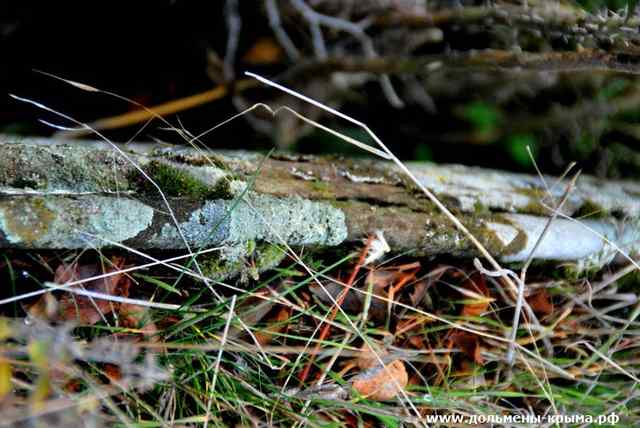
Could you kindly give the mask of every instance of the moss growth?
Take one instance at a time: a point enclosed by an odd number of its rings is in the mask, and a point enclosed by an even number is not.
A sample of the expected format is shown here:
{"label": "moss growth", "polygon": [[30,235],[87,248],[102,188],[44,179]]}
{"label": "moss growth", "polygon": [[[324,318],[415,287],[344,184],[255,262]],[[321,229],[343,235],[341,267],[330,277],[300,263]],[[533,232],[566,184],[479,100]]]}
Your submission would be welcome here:
{"label": "moss growth", "polygon": [[[476,216],[468,216],[463,219],[469,230],[482,244],[491,254],[498,256],[505,256],[519,253],[527,246],[527,235],[523,232],[507,218],[500,214],[492,213],[491,214]],[[499,224],[514,227],[518,232],[514,239],[507,244],[502,240],[489,224]],[[474,248],[473,244],[465,237],[465,244],[470,248]]]}
{"label": "moss growth", "polygon": [[[187,172],[178,168],[157,160],[153,160],[143,168],[145,173],[151,177],[166,195],[174,197],[186,197],[196,199],[229,199],[233,196],[227,179],[220,179],[214,186],[210,186],[197,179]],[[155,186],[151,183],[141,174],[137,171],[133,171],[128,178],[133,184],[134,182],[139,191],[147,193],[156,191]]]}
{"label": "moss growth", "polygon": [[474,204],[474,214],[479,215],[486,215],[490,214],[491,211],[490,211],[489,207],[488,207],[480,202],[481,201],[476,201]]}
{"label": "moss growth", "polygon": [[230,169],[228,165],[218,156],[209,153],[200,155],[190,155],[169,153],[165,155],[167,159],[177,162],[194,166],[214,166],[225,171],[229,171]]}
{"label": "moss growth", "polygon": [[211,189],[188,174],[178,169],[157,161],[152,161],[147,167],[147,172],[164,192],[172,196],[189,196],[200,199],[209,197],[211,193]]}
{"label": "moss growth", "polygon": [[201,268],[206,276],[216,280],[222,280],[234,277],[239,276],[241,282],[247,282],[249,278],[258,281],[260,273],[275,267],[285,258],[285,252],[278,246],[268,242],[256,243],[254,240],[250,240],[245,243],[229,247],[218,254],[207,257],[200,261]]}
{"label": "moss growth", "polygon": [[563,279],[575,283],[590,280],[595,280],[599,275],[601,271],[601,267],[594,264],[590,265],[578,262],[567,262],[559,266],[556,270],[554,277],[558,279]]}
{"label": "moss growth", "polygon": [[617,285],[620,292],[630,292],[637,293],[640,289],[640,272],[636,270],[624,276],[617,281]]}
{"label": "moss growth", "polygon": [[285,252],[278,246],[274,244],[268,243],[263,243],[260,247],[256,252],[255,260],[257,268],[261,271],[267,270],[272,268],[276,266],[283,260],[285,256]]}
{"label": "moss growth", "polygon": [[541,216],[546,216],[550,215],[550,210],[543,205],[539,202],[535,201],[530,201],[525,207],[517,210],[517,212],[525,214],[529,214]]}
{"label": "moss growth", "polygon": [[576,211],[573,215],[573,217],[580,218],[599,219],[603,218],[608,217],[610,213],[606,209],[600,205],[590,200],[586,200]]}
{"label": "moss growth", "polygon": [[[497,237],[496,233],[488,227],[483,224],[475,224],[467,227],[472,235],[476,237],[485,248],[492,254],[497,255],[501,255],[508,251],[501,239]],[[473,246],[465,236],[465,242],[469,247]]]}
{"label": "moss growth", "polygon": [[224,178],[218,181],[209,194],[209,199],[235,199],[236,195],[232,188],[230,179]]}
{"label": "moss growth", "polygon": [[545,216],[549,215],[549,210],[543,205],[541,201],[545,198],[546,194],[544,189],[534,188],[518,188],[520,189],[515,189],[515,193],[527,196],[530,200],[528,204],[523,208],[516,210],[521,213]]}
{"label": "moss growth", "polygon": [[223,280],[240,274],[243,270],[244,266],[244,262],[240,259],[231,260],[223,258],[219,256],[211,256],[199,262],[204,275],[214,280]]}
{"label": "moss growth", "polygon": [[310,183],[311,188],[314,192],[318,193],[320,198],[327,199],[334,199],[336,194],[332,191],[332,187],[330,183],[319,181],[314,181]]}

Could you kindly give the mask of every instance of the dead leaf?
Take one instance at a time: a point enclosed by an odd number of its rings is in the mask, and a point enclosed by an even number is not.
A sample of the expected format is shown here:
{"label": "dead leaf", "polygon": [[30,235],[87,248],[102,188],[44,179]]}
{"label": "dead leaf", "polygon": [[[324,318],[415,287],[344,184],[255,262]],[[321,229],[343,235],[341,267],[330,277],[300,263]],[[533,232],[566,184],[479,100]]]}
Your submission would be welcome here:
{"label": "dead leaf", "polygon": [[[112,312],[118,308],[119,304],[103,299],[93,299],[72,293],[63,293],[57,298],[52,294],[47,293],[27,309],[32,316],[48,318],[59,321],[75,321],[83,324],[92,325],[101,320],[103,316]],[[99,264],[88,264],[80,265],[76,263],[68,264],[61,264],[56,270],[53,281],[59,284],[86,279],[106,273],[117,272],[124,266],[124,258],[114,257],[110,266],[106,267],[104,272]],[[79,288],[104,294],[127,297],[129,293],[130,279],[124,275],[116,274],[111,276],[93,280],[72,287]]]}
{"label": "dead leaf", "polygon": [[361,354],[356,358],[355,362],[356,366],[362,369],[368,369],[380,365],[379,361],[386,356],[390,352],[381,345],[379,345],[375,342],[370,342],[371,346],[375,349],[375,354],[369,345],[365,344],[361,345]]}
{"label": "dead leaf", "polygon": [[[371,287],[372,295],[386,298],[385,288],[393,284],[403,273],[391,270],[371,270],[367,276],[364,284],[361,288],[366,292]],[[313,294],[323,303],[331,305],[344,289],[344,285],[333,282],[325,282],[322,287],[314,284],[309,287]],[[363,292],[350,291],[346,296],[341,307],[346,311],[355,313],[362,311],[366,296]],[[386,302],[372,297],[370,313],[376,313],[380,312],[383,317],[386,310]],[[327,296],[327,291],[331,297]],[[326,291],[323,290],[323,286]]]}
{"label": "dead leaf", "polygon": [[422,264],[418,261],[414,262],[408,263],[401,265],[397,265],[393,266],[393,270],[400,272],[403,271],[420,269]]}
{"label": "dead leaf", "polygon": [[103,367],[103,371],[105,375],[109,380],[110,381],[115,383],[121,380],[122,378],[122,370],[117,365],[105,363]]}
{"label": "dead leaf", "polygon": [[[324,304],[333,305],[333,303],[338,297],[344,289],[344,286],[335,282],[323,282],[322,287],[317,284],[312,284],[309,288],[313,295]],[[360,293],[349,291],[346,295],[342,304],[342,309],[351,313],[355,313],[362,310],[362,300]]]}
{"label": "dead leaf", "polygon": [[157,336],[158,330],[156,324],[148,319],[149,309],[148,307],[126,303],[121,303],[118,308],[118,314],[120,318],[121,325],[124,327],[138,329],[145,339],[152,343],[160,342],[160,337]]}
{"label": "dead leaf", "polygon": [[405,388],[408,383],[408,375],[404,363],[400,360],[395,360],[383,367],[379,365],[366,370],[352,379],[352,387],[360,394],[371,400],[380,401],[390,400],[394,398]]}
{"label": "dead leaf", "polygon": [[[386,288],[393,285],[399,278],[405,275],[404,273],[393,270],[372,270],[367,276],[365,284],[363,287],[365,291],[371,290],[372,295],[371,304],[369,310],[369,319],[378,320],[384,319],[387,313],[388,302],[378,299],[375,296],[390,298],[385,291]],[[364,294],[359,294],[364,301],[365,296]]]}
{"label": "dead leaf", "polygon": [[265,329],[255,333],[256,338],[259,344],[263,346],[268,345],[273,339],[274,335],[280,332],[286,328],[286,322],[289,318],[291,313],[290,308],[286,307],[281,307],[273,318],[268,321],[268,325]]}
{"label": "dead leaf", "polygon": [[454,330],[449,334],[448,339],[451,345],[461,349],[465,354],[475,362],[479,364],[483,364],[483,360],[481,354],[481,350],[478,336],[469,332],[461,330]]}
{"label": "dead leaf", "polygon": [[461,314],[463,316],[476,317],[486,312],[489,307],[490,301],[490,294],[483,276],[477,272],[468,278],[463,285],[463,288],[477,295],[486,297],[488,299],[479,299],[475,302],[471,303],[467,303],[463,306]]}
{"label": "dead leaf", "polygon": [[408,341],[414,348],[419,349],[425,349],[424,336],[423,334],[415,334],[417,335],[413,335],[408,338]]}
{"label": "dead leaf", "polygon": [[423,281],[419,281],[414,284],[413,290],[410,295],[410,299],[413,306],[417,306],[418,304],[422,303],[425,298],[428,289],[431,282]]}
{"label": "dead leaf", "polygon": [[546,289],[543,288],[526,298],[526,300],[533,311],[539,314],[546,315],[553,313],[554,307],[550,297]]}

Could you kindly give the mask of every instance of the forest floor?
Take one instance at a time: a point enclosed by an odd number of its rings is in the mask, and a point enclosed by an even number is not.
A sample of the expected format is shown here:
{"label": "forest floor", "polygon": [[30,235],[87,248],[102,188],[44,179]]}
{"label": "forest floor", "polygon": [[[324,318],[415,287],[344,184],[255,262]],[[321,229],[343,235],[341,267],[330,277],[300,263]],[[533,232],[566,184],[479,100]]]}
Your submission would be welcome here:
{"label": "forest floor", "polygon": [[[358,245],[346,244],[322,251],[306,250],[275,242],[268,249],[280,261],[276,268],[259,273],[264,252],[248,251],[242,275],[221,281],[202,276],[203,258],[191,255],[218,251],[212,248],[183,252],[141,252],[132,248],[76,251],[3,251],[0,266],[3,282],[1,331],[0,396],[4,424],[77,425],[78,418],[99,425],[146,426],[303,426],[447,426],[479,423],[590,426],[594,423],[633,426],[638,420],[638,376],[637,330],[639,273],[636,264],[613,264],[597,271],[577,271],[574,266],[548,263],[509,267],[514,273],[487,271],[476,261],[447,257],[417,257],[410,251],[400,254],[387,252],[385,234],[373,232]],[[525,284],[522,298],[509,286]],[[74,291],[53,290],[57,285]]]}
{"label": "forest floor", "polygon": [[[190,248],[188,251],[143,251],[114,245],[110,249],[42,250],[0,249],[0,426],[640,426],[640,268],[632,253],[597,269],[579,269],[569,263],[494,264],[490,253],[479,259],[386,250],[393,237],[372,229],[358,241],[320,250],[278,242],[248,242],[232,271],[242,274],[221,279],[205,274],[230,268],[208,257],[222,248]],[[216,99],[234,114],[257,101],[293,106],[286,116],[255,115],[239,126],[206,129],[226,133],[211,138],[211,148],[220,142],[246,141],[248,149],[275,142],[279,148],[305,152],[308,146],[321,146],[325,152],[350,154],[363,148],[385,158],[385,150],[346,143],[373,136],[355,120],[323,105],[336,106],[377,127],[404,158],[465,163],[537,173],[534,157],[548,174],[560,175],[574,159],[598,177],[638,177],[640,158],[640,16],[602,9],[619,1],[580,1],[594,11],[579,9],[573,1],[429,2],[443,5],[434,10],[404,11],[403,2],[266,2],[257,13],[249,2],[221,13],[228,25],[227,51],[215,53],[206,43],[188,41],[189,46],[206,46],[207,73],[215,87],[180,99],[162,99],[157,106],[91,122],[91,127],[36,101],[12,97],[40,109],[44,124],[70,134],[139,126],[134,136],[146,132],[153,116],[181,114]],[[263,67],[279,81],[318,99],[266,97],[260,82],[232,70]],[[142,134],[197,141],[178,121]],[[244,30],[261,21],[263,30],[243,40],[239,23],[249,3]],[[62,79],[75,91],[102,92],[90,86]],[[309,178],[305,171],[295,171],[301,181]],[[167,193],[170,181],[156,189]]]}

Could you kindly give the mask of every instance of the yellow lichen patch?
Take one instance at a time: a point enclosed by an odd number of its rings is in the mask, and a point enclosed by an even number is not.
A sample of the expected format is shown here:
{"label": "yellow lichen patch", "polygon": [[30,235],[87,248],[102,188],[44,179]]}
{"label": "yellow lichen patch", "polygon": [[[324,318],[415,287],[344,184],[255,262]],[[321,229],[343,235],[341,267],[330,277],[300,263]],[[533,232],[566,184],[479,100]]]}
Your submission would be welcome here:
{"label": "yellow lichen patch", "polygon": [[50,224],[55,220],[56,214],[47,207],[43,198],[14,198],[5,202],[0,205],[0,224],[3,224],[3,232],[10,242],[31,244],[37,241],[40,237],[48,232]]}

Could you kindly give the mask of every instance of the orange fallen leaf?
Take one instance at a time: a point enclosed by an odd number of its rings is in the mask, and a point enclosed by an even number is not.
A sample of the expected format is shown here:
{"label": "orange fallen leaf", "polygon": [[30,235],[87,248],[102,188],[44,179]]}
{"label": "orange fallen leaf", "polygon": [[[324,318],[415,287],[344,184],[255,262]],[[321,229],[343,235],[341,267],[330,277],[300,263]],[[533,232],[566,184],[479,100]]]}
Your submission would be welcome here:
{"label": "orange fallen leaf", "polygon": [[539,314],[546,315],[553,313],[554,307],[550,297],[547,291],[543,288],[526,298],[526,300],[533,311]]}
{"label": "orange fallen leaf", "polygon": [[472,303],[467,303],[463,306],[461,314],[463,316],[476,317],[486,312],[490,303],[490,294],[483,276],[476,272],[463,284],[463,288],[477,295],[487,297],[487,299],[478,300]]}
{"label": "orange fallen leaf", "polygon": [[408,375],[404,363],[400,360],[395,360],[383,367],[379,366],[370,368],[356,376],[352,380],[352,387],[360,394],[371,400],[380,401],[390,400],[396,397],[408,384]]}
{"label": "orange fallen leaf", "polygon": [[413,335],[408,338],[408,341],[414,348],[419,349],[425,349],[424,339],[424,335],[420,334],[415,334],[417,335]]}
{"label": "orange fallen leaf", "polygon": [[105,375],[110,381],[115,383],[116,382],[122,379],[122,370],[117,365],[111,364],[104,364],[103,369],[103,371]]}
{"label": "orange fallen leaf", "polygon": [[148,319],[149,308],[143,306],[127,303],[121,303],[118,308],[118,313],[122,327],[138,329],[145,339],[152,343],[156,343],[160,341],[160,339],[157,334],[158,330],[156,324]]}

